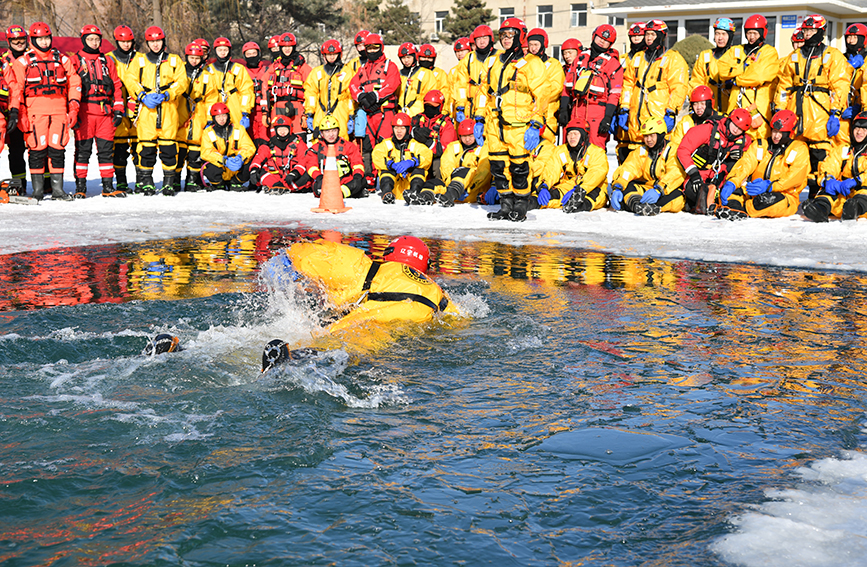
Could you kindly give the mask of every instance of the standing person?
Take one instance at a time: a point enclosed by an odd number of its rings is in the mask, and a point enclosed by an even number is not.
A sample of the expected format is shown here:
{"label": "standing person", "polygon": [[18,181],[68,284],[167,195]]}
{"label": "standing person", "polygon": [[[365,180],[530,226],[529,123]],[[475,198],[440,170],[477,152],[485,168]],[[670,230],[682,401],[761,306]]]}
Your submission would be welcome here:
{"label": "standing person", "polygon": [[288,117],[280,115],[276,117],[273,124],[274,134],[268,143],[259,147],[249,166],[251,185],[261,185],[264,189],[265,193],[277,195],[281,195],[287,192],[300,192],[308,188],[310,183],[310,177],[307,172],[309,157],[307,146],[299,137],[291,133],[291,123]]}
{"label": "standing person", "polygon": [[401,79],[401,86],[397,101],[398,110],[407,114],[411,117],[423,112],[423,98],[427,91],[433,88],[434,78],[432,73],[418,64],[417,50],[412,43],[406,42],[398,47],[398,57],[403,67],[400,71]]}
{"label": "standing person", "polygon": [[153,169],[156,164],[158,151],[163,170],[162,188],[172,192],[177,168],[178,148],[176,140],[178,126],[178,100],[186,91],[188,83],[183,60],[176,55],[167,53],[164,31],[156,26],[150,26],[145,33],[147,51],[136,55],[123,79],[130,96],[140,102],[136,125],[138,137],[139,166],[136,178],[141,182],[141,192],[146,195],[154,195],[156,190],[153,178]]}
{"label": "standing person", "polygon": [[126,197],[124,190],[116,191],[113,185],[114,171],[113,159],[115,130],[120,126],[125,114],[124,98],[121,81],[116,70],[114,60],[101,53],[102,33],[96,25],[85,25],[81,31],[82,49],[74,60],[81,81],[82,95],[78,126],[74,129],[75,139],[75,198],[82,198],[86,196],[88,166],[94,143],[96,144],[97,158],[102,184],[102,196],[107,197]]}
{"label": "standing person", "polygon": [[257,147],[267,143],[269,138],[269,127],[267,122],[266,101],[262,98],[263,86],[271,69],[271,63],[262,59],[261,49],[257,43],[251,41],[244,44],[242,50],[246,67],[253,84],[254,104],[251,111],[250,120],[251,125],[247,130]]}
{"label": "standing person", "polygon": [[[24,55],[27,49],[28,41],[28,34],[24,27],[19,25],[13,25],[6,29],[6,34],[9,50],[3,54],[0,63],[2,67],[2,76],[7,92],[3,113],[9,118],[11,109],[10,100],[14,78],[12,67],[13,61]],[[26,179],[27,165],[24,157],[26,148],[23,131],[17,127],[7,128],[5,140],[8,151],[9,166],[11,176],[16,182],[17,194],[22,196],[26,194]]]}
{"label": "standing person", "polygon": [[618,108],[622,92],[624,70],[620,63],[619,54],[612,46],[616,40],[616,30],[608,24],[602,24],[595,29],[590,47],[581,51],[570,71],[570,89],[564,88],[561,94],[561,104],[567,102],[567,111],[561,111],[560,123],[576,120],[589,126],[590,143],[604,149],[612,129],[612,123]]}
{"label": "standing person", "polygon": [[575,38],[567,38],[561,46],[561,54],[564,62],[563,64],[564,72],[567,72],[572,66],[583,48],[582,42]]}
{"label": "standing person", "polygon": [[324,64],[317,67],[309,74],[305,84],[305,110],[308,130],[318,137],[316,133],[320,123],[325,116],[332,116],[340,126],[339,138],[348,139],[348,127],[353,110],[353,105],[349,89],[349,83],[352,78],[342,61],[342,47],[339,41],[331,38],[322,44],[320,51],[325,60]]}
{"label": "standing person", "polygon": [[861,111],[863,103],[861,92],[864,82],[864,59],[867,54],[867,48],[865,48],[865,40],[867,40],[867,26],[859,23],[849,25],[845,32],[846,50],[845,55],[849,64],[852,68],[849,83],[849,92],[846,103],[846,107],[841,114],[841,122],[840,131],[836,137],[837,145],[848,145],[850,141],[850,123]]}
{"label": "standing person", "polygon": [[214,40],[213,49],[216,59],[205,68],[207,87],[205,94],[205,104],[209,107],[218,102],[226,104],[230,111],[232,124],[245,128],[251,128],[250,115],[256,101],[253,82],[246,67],[231,60],[232,50],[232,45],[229,39],[224,37],[219,37]]}
{"label": "standing person", "polygon": [[213,124],[206,128],[202,137],[201,155],[203,162],[203,177],[208,183],[208,190],[227,188],[231,191],[245,191],[244,184],[250,179],[249,163],[257,151],[245,128],[233,125],[231,121],[229,107],[220,101],[211,106],[210,113],[214,120]]}
{"label": "standing person", "polygon": [[297,40],[294,34],[286,32],[280,38],[281,58],[273,64],[267,80],[263,86],[265,90],[263,97],[267,102],[271,122],[279,115],[288,116],[292,121],[292,134],[299,134],[306,129],[307,125],[302,119],[304,114],[304,83],[311,71],[303,56],[296,51]]}
{"label": "standing person", "polygon": [[481,125],[476,127],[477,137],[477,143],[482,144],[482,125],[487,114],[486,101],[482,102],[481,107],[476,108],[476,102],[480,95],[487,96],[487,71],[490,56],[496,57],[499,53],[494,49],[493,31],[488,25],[478,25],[472,33],[470,38],[475,49],[464,59],[458,64],[458,76],[455,86],[455,119],[459,123],[466,119],[473,119]]}
{"label": "standing person", "polygon": [[369,34],[365,40],[366,61],[350,81],[350,93],[358,108],[354,119],[355,137],[362,140],[361,150],[364,161],[366,174],[370,183],[374,175],[371,155],[374,147],[382,141],[392,137],[392,121],[395,113],[397,96],[401,85],[401,77],[396,65],[384,57],[382,37],[377,34]]}
{"label": "standing person", "polygon": [[201,157],[201,136],[209,120],[208,106],[205,102],[205,92],[207,87],[205,69],[204,50],[198,43],[189,43],[185,49],[185,70],[188,82],[187,90],[179,101],[178,106],[180,127],[178,131],[179,156],[176,180],[179,182],[185,162],[187,173],[184,182],[184,192],[196,192],[202,188],[201,173],[202,162]]}
{"label": "standing person", "polygon": [[[130,96],[126,86],[122,83],[122,92],[124,100],[124,115],[114,134],[113,165],[117,191],[133,192],[127,180],[127,166],[131,155],[134,168],[138,171],[137,134],[134,121],[137,113],[137,102],[135,98]],[[118,48],[107,54],[114,62],[119,77],[121,81],[130,68],[131,63],[137,54],[135,47],[135,38],[132,30],[128,26],[122,25],[115,28],[113,35]],[[139,186],[142,180],[137,180]]]}
{"label": "standing person", "polygon": [[779,70],[779,58],[775,48],[765,43],[767,32],[767,19],[757,14],[747,18],[744,27],[747,43],[741,46],[735,46],[722,57],[719,63],[720,78],[725,81],[732,81],[733,85],[727,108],[720,110],[730,114],[735,108],[744,108],[750,112],[752,119],[752,134],[755,139],[766,139],[770,131],[769,126],[772,99],[771,92]]}
{"label": "standing person", "polygon": [[[487,215],[494,220],[509,220],[517,222],[525,220],[531,194],[529,182],[530,168],[530,152],[538,146],[547,116],[548,93],[544,84],[545,74],[544,65],[539,57],[524,58],[522,43],[526,36],[526,27],[522,21],[516,18],[508,18],[500,25],[499,38],[503,50],[489,65],[486,79],[487,93],[480,94],[476,104],[477,111],[487,102],[487,118],[484,123],[484,141],[488,148],[493,184],[499,194],[500,209]],[[511,179],[505,174],[508,166]]]}
{"label": "standing person", "polygon": [[360,198],[367,197],[368,193],[364,178],[364,167],[362,157],[357,145],[340,136],[340,123],[332,116],[326,116],[319,122],[320,137],[309,149],[308,153],[309,165],[307,171],[311,178],[314,195],[318,198],[321,194],[323,179],[323,171],[328,153],[328,146],[334,146],[338,172],[340,179],[342,193],[344,198]]}
{"label": "standing person", "polygon": [[366,61],[365,41],[370,32],[366,30],[360,30],[355,34],[353,44],[358,55],[346,63],[349,72],[353,77]]}
{"label": "standing person", "polygon": [[281,34],[276,34],[271,36],[268,40],[267,46],[270,54],[270,59],[271,63],[276,62],[280,57],[281,52],[279,42]]}
{"label": "standing person", "polygon": [[730,49],[737,29],[732,19],[723,17],[716,19],[713,26],[714,32],[714,47],[703,51],[699,54],[693,67],[689,88],[690,92],[694,91],[697,86],[704,85],[711,89],[715,106],[725,112],[729,107],[729,98],[734,81],[721,79],[720,74],[720,60]]}
{"label": "standing person", "polygon": [[433,76],[430,87],[422,93],[422,96],[426,95],[430,90],[439,90],[442,94],[444,98],[444,103],[443,108],[450,108],[451,102],[450,87],[448,73],[435,65],[437,54],[436,50],[432,44],[422,44],[418,50],[418,63],[420,67],[428,69]]}
{"label": "standing person", "polygon": [[[617,162],[622,165],[628,155],[633,149],[637,149],[640,145],[632,141],[627,130],[628,124],[628,109],[621,106],[612,124],[617,126],[614,129],[614,137],[617,142]],[[635,58],[641,54],[646,48],[645,37],[645,23],[638,22],[631,25],[628,30],[629,46],[629,51],[620,55],[621,64],[624,69],[624,76],[626,68],[635,67]]]}
{"label": "standing person", "polygon": [[470,55],[472,49],[472,45],[468,37],[460,37],[454,43],[453,48],[457,63],[448,73],[448,81],[450,94],[449,98],[450,106],[445,110],[450,116],[455,117],[456,100],[458,96],[457,87],[457,83],[460,75],[461,63],[466,57]]}
{"label": "standing person", "polygon": [[564,87],[565,75],[562,67],[558,61],[548,56],[546,52],[548,45],[548,34],[542,29],[536,28],[529,31],[527,36],[528,50],[526,57],[537,57],[543,62],[545,70],[544,77],[544,83],[548,92],[547,99],[547,113],[542,136],[552,142],[556,142],[558,130],[558,125],[557,121],[560,96]]}
{"label": "standing person", "polygon": [[11,86],[13,90],[10,102],[10,120],[6,128],[11,129],[17,125],[26,135],[33,196],[38,200],[43,199],[46,165],[50,175],[51,195],[53,199],[69,201],[73,198],[63,191],[63,174],[65,158],[65,147],[69,139],[69,129],[78,125],[81,94],[81,81],[71,60],[52,46],[53,38],[49,26],[43,22],[36,22],[30,26],[29,35],[33,49],[28,51],[13,63],[14,80]]}

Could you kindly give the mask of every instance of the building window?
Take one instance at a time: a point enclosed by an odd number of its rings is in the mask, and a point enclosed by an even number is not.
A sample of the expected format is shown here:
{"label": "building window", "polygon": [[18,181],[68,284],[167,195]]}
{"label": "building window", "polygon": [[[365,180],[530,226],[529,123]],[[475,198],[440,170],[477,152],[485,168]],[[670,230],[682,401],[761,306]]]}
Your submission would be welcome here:
{"label": "building window", "polygon": [[[767,35],[764,41],[767,44],[771,46],[775,46],[776,28],[776,16],[772,16],[767,18],[768,28]],[[827,37],[833,37],[832,35]]]}
{"label": "building window", "polygon": [[[707,38],[711,24],[710,19],[698,19],[694,20],[686,20],[685,24],[686,36],[697,35]],[[713,34],[710,34],[710,40],[713,41]]]}
{"label": "building window", "polygon": [[587,24],[587,3],[581,3],[579,4],[571,4],[571,10],[570,27],[585,27]]}
{"label": "building window", "polygon": [[621,26],[625,25],[625,18],[621,18],[612,16],[608,16],[608,24],[614,26]]}
{"label": "building window", "polygon": [[678,41],[678,28],[679,24],[678,20],[669,20],[664,22],[666,23],[668,28],[667,39],[666,44],[667,42],[666,48],[669,49]]}
{"label": "building window", "polygon": [[539,5],[537,8],[537,26],[540,28],[551,28],[553,25],[553,5]]}
{"label": "building window", "polygon": [[505,20],[509,18],[514,17],[514,8],[499,8],[499,20],[501,26]]}
{"label": "building window", "polygon": [[444,28],[445,22],[449,14],[449,11],[436,11],[435,14],[435,33],[439,35],[444,32]]}
{"label": "building window", "polygon": [[559,45],[555,45],[557,46],[553,46],[553,55],[552,55],[555,60],[560,60],[561,56],[561,46]]}

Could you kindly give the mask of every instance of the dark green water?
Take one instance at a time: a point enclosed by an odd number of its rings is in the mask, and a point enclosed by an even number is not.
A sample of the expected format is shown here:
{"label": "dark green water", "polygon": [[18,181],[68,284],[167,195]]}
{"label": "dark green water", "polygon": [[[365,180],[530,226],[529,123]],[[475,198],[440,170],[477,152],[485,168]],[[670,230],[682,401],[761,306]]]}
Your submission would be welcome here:
{"label": "dark green water", "polygon": [[[264,292],[257,283],[258,267],[284,245],[315,233],[240,232],[135,245],[92,247],[0,256],[0,565],[50,565],[722,565],[707,546],[731,530],[730,516],[764,499],[765,489],[790,485],[792,469],[863,443],[867,279],[859,275],[701,263],[631,259],[575,250],[431,241],[435,276],[468,316],[432,324],[353,364],[342,350],[260,377],[261,347],[273,337],[300,339],[312,330],[315,315],[293,297]],[[184,351],[155,357],[140,356],[148,337],[160,332],[180,335]],[[344,234],[344,241],[380,254],[387,236]]]}

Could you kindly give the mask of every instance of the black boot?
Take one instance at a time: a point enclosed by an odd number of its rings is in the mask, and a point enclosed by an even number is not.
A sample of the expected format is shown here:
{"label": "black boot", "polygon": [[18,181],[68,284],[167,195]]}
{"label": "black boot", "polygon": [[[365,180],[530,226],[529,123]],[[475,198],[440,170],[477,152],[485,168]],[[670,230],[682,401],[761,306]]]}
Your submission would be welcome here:
{"label": "black boot", "polygon": [[855,220],[867,212],[867,196],[862,194],[858,194],[844,201],[841,216],[842,220]]}
{"label": "black boot", "polygon": [[152,174],[152,170],[142,168],[138,168],[137,173],[136,192],[141,193],[146,196],[151,196],[155,194],[156,190]]}
{"label": "black boot", "polygon": [[116,187],[115,192],[123,192],[125,197],[127,192],[132,192],[128,184],[126,176],[126,168],[116,168],[115,171]]}
{"label": "black boot", "polygon": [[530,195],[522,195],[524,196],[515,195],[514,198],[513,208],[508,217],[508,220],[515,222],[522,222],[526,220],[526,215],[530,199]]}
{"label": "black boot", "polygon": [[808,219],[814,222],[828,222],[831,209],[831,206],[827,199],[821,198],[807,200],[803,207],[803,213]]}
{"label": "black boot", "polygon": [[501,194],[500,197],[500,209],[494,212],[488,213],[487,217],[492,220],[507,220],[514,207],[515,199],[515,195],[510,193],[505,195]]}
{"label": "black boot", "polygon": [[86,179],[82,178],[75,178],[75,185],[76,186],[75,193],[75,199],[82,199],[86,198],[87,187],[86,186]]}
{"label": "black boot", "polygon": [[198,172],[193,172],[188,169],[184,185],[184,192],[196,192],[202,189],[198,176]]}
{"label": "black boot", "polygon": [[116,190],[113,185],[113,178],[109,177],[105,178],[102,178],[102,197],[115,197],[124,198],[127,196],[125,192],[121,190]]}
{"label": "black boot", "polygon": [[586,192],[583,188],[579,187],[574,190],[572,195],[562,207],[563,211],[570,214],[580,212],[590,211],[592,208],[592,204],[586,197]]}
{"label": "black boot", "polygon": [[34,174],[31,176],[31,180],[33,188],[33,196],[37,201],[41,201],[44,197],[44,177],[42,173],[38,174]]}
{"label": "black boot", "polygon": [[66,193],[63,189],[63,173],[52,173],[50,176],[50,180],[52,192],[51,195],[53,200],[68,201],[74,200],[72,196]]}
{"label": "black boot", "polygon": [[174,185],[174,181],[176,174],[174,171],[164,170],[163,175],[163,180],[162,184],[161,189],[162,194],[168,196],[174,196],[176,193]]}

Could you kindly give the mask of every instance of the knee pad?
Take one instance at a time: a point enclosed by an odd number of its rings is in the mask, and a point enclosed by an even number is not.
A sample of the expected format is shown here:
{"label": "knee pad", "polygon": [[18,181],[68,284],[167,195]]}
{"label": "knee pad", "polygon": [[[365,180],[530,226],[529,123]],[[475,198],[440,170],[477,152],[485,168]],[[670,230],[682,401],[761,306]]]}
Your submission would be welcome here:
{"label": "knee pad", "polygon": [[773,192],[767,192],[753,197],[752,202],[753,206],[757,211],[765,209],[785,199],[785,198],[781,193]]}
{"label": "knee pad", "polygon": [[95,141],[98,159],[99,163],[113,163],[113,155],[114,145],[112,140],[106,140],[97,138]]}
{"label": "knee pad", "polygon": [[47,147],[47,155],[50,160],[52,167],[60,169],[64,168],[65,157],[65,153],[63,149],[59,149],[51,147]]}
{"label": "knee pad", "polygon": [[529,162],[525,161],[523,162],[511,163],[509,168],[512,178],[512,184],[515,189],[524,189],[528,187],[528,178],[530,171]]}
{"label": "knee pad", "polygon": [[159,156],[164,168],[169,169],[175,168],[177,164],[178,148],[176,143],[172,142],[166,143],[161,142],[159,145]]}
{"label": "knee pad", "polygon": [[46,159],[48,153],[47,148],[40,150],[29,150],[28,155],[29,167],[32,169],[37,169],[44,168]]}
{"label": "knee pad", "polygon": [[223,179],[222,180],[223,169],[208,162],[203,168],[202,172],[205,178],[212,184],[218,184],[222,183]]}
{"label": "knee pad", "polygon": [[142,144],[138,147],[139,163],[143,168],[151,169],[155,166],[157,158],[157,150],[156,145],[147,144],[147,145]]}
{"label": "knee pad", "polygon": [[394,192],[395,182],[393,177],[388,175],[381,175],[379,181],[379,186],[382,193]]}

